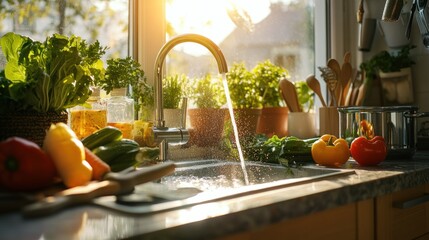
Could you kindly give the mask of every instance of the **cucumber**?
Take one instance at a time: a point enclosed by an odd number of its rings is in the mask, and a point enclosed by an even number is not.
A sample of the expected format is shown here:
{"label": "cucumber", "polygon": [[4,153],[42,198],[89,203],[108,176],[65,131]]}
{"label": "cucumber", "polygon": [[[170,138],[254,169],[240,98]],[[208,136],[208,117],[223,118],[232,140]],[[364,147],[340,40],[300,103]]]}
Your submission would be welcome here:
{"label": "cucumber", "polygon": [[136,161],[136,156],[139,152],[139,149],[134,149],[132,150],[127,152],[119,156],[111,161],[109,165],[111,169],[111,171],[116,172],[122,171],[123,170],[127,168],[135,165],[139,162]]}
{"label": "cucumber", "polygon": [[123,155],[128,152],[134,150],[138,151],[140,146],[139,145],[136,141],[129,139],[122,139],[120,140],[114,141],[107,144],[106,145],[95,148],[92,152],[105,162],[110,165],[111,162],[115,159],[122,155]]}
{"label": "cucumber", "polygon": [[107,126],[103,128],[90,135],[83,139],[82,140],[83,145],[89,149],[92,150],[98,147],[108,144],[108,143],[122,139],[122,133],[118,128],[110,126]]}

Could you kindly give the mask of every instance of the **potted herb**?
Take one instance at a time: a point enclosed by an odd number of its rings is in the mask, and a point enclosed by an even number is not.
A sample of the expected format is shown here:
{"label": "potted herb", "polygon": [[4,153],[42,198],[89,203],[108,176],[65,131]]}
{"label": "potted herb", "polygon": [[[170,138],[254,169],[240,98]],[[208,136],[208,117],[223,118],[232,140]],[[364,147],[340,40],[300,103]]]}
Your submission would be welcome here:
{"label": "potted herb", "polygon": [[[116,58],[108,59],[106,71],[104,77],[100,80],[101,88],[112,95],[107,101],[107,124],[113,126],[118,127],[122,131],[125,138],[132,138],[133,123],[137,114],[135,114],[141,107],[141,101],[143,88],[150,88],[145,84],[146,80],[143,72],[139,63],[130,57],[124,58]],[[131,87],[135,93],[131,95],[130,91],[126,91]],[[132,99],[128,97],[132,95]]]}
{"label": "potted herb", "polygon": [[191,127],[191,144],[194,143],[199,146],[215,146],[221,142],[224,125],[226,113],[226,109],[220,107],[226,103],[226,101],[221,79],[212,78],[210,74],[205,76],[206,77],[194,79],[194,84],[191,84],[196,87],[192,89],[190,97],[193,101],[196,107],[188,109],[189,118]]}
{"label": "potted herb", "polygon": [[390,105],[405,104],[413,103],[413,89],[411,71],[411,66],[415,63],[410,57],[410,51],[416,46],[412,45],[407,45],[398,50],[390,52],[386,51],[380,52],[367,61],[361,64],[360,68],[365,74],[365,83],[368,89],[375,85],[375,81],[380,80],[384,98],[384,104]]}
{"label": "potted herb", "polygon": [[250,71],[246,67],[244,63],[234,63],[226,75],[228,86],[233,107],[238,130],[241,139],[256,134],[256,130],[261,112],[262,104],[262,98],[259,93],[258,84]]}
{"label": "potted herb", "polygon": [[257,128],[257,133],[265,134],[269,136],[276,135],[282,137],[287,134],[287,127],[286,123],[288,114],[288,109],[284,106],[284,102],[280,95],[279,84],[280,80],[287,77],[288,73],[287,70],[272,63],[268,60],[266,60],[257,64],[252,70],[253,77],[255,82],[258,83],[258,93],[262,100],[263,109],[262,109]]}
{"label": "potted herb", "polygon": [[175,75],[167,76],[163,81],[163,101],[164,119],[167,127],[182,127],[181,119],[183,118],[182,113],[183,112],[180,108],[180,104],[182,100],[185,96],[185,85],[190,81],[186,75],[179,75]]}
{"label": "potted herb", "polygon": [[44,42],[34,41],[28,37],[10,32],[4,35],[0,40],[2,49],[7,61],[4,69],[0,73],[0,135],[2,139],[12,136],[20,136],[31,140],[41,145],[43,141],[45,134],[51,123],[62,122],[67,122],[68,115],[66,109],[84,104],[91,94],[90,86],[94,85],[100,78],[104,70],[101,57],[105,52],[105,48],[101,47],[99,42],[89,43],[77,36],[64,36],[56,33],[46,38]]}

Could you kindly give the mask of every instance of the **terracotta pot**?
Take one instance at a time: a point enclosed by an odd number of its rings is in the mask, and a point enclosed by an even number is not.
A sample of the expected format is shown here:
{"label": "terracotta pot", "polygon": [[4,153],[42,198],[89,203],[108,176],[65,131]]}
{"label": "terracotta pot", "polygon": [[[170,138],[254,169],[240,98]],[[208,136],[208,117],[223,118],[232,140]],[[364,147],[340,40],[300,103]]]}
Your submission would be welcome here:
{"label": "terracotta pot", "polygon": [[[238,131],[239,138],[242,139],[255,134],[261,113],[261,109],[234,109],[234,113],[237,127]],[[229,114],[228,116],[228,121],[230,121]]]}
{"label": "terracotta pot", "polygon": [[199,108],[193,109],[188,109],[188,112],[191,129],[190,130],[190,138],[189,142],[191,145],[195,145],[203,147],[212,146],[218,145],[222,139],[222,135],[224,127],[226,113],[227,113],[226,109]]}
{"label": "terracotta pot", "polygon": [[63,122],[67,124],[68,118],[68,112],[57,113],[51,112],[45,113],[41,113],[30,111],[26,112],[9,112],[0,114],[0,140],[3,140],[9,137],[16,136],[24,138],[34,142],[41,146],[43,145],[43,141],[46,134],[46,130],[48,130],[52,123]]}
{"label": "terracotta pot", "polygon": [[266,135],[269,137],[276,135],[280,137],[283,137],[287,135],[288,127],[287,129],[288,123],[288,107],[268,107],[262,109],[257,128],[257,133]]}

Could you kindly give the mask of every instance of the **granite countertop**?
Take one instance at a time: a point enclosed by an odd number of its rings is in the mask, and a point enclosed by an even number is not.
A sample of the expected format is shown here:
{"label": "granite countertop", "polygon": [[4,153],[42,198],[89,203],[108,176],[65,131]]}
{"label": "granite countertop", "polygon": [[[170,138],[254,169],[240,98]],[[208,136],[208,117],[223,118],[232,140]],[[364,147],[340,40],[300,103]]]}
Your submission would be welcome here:
{"label": "granite countertop", "polygon": [[429,155],[423,154],[418,154],[412,159],[392,161],[388,160],[375,167],[361,167],[351,159],[344,165],[343,170],[354,170],[354,174],[322,179],[317,181],[283,188],[277,188],[267,191],[262,191],[252,194],[200,204],[149,214],[126,214],[96,206],[88,205],[70,208],[50,216],[46,217],[30,219],[24,218],[18,212],[14,212],[0,215],[0,239],[76,239],[111,239],[130,238],[134,237],[148,239],[202,239],[213,238],[248,230],[258,226],[262,226],[355,202],[380,196],[411,187],[429,183]]}

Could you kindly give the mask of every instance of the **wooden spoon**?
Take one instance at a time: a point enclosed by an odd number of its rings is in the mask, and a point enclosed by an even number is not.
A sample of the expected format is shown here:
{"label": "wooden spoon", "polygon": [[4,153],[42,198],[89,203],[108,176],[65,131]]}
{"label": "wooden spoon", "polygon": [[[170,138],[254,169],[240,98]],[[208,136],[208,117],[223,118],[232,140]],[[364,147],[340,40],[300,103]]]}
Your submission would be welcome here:
{"label": "wooden spoon", "polygon": [[[336,76],[335,75],[336,83],[335,82],[334,96],[333,96],[335,99],[338,107],[338,105],[340,105],[342,94],[342,89],[341,72],[341,67],[339,63],[336,59],[329,59],[327,63],[327,66],[332,69]],[[332,105],[332,100],[331,98],[331,104],[329,105]],[[333,81],[333,79],[330,80]]]}
{"label": "wooden spoon", "polygon": [[281,93],[288,107],[291,112],[301,112],[301,109],[299,103],[297,94],[296,89],[293,83],[286,79],[282,79],[279,84],[280,90],[281,88]]}
{"label": "wooden spoon", "polygon": [[341,101],[340,105],[343,106],[345,105],[346,97],[349,90],[349,87],[351,83],[351,78],[353,70],[351,64],[348,62],[344,62],[341,68],[341,74],[340,81],[341,79],[342,92]]}
{"label": "wooden spoon", "polygon": [[306,82],[310,89],[312,89],[319,98],[323,106],[325,107],[327,106],[322,95],[321,90],[320,84],[318,80],[316,79],[314,75],[310,75],[306,78]]}

